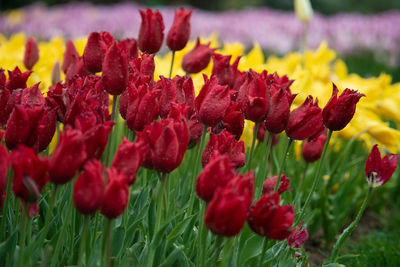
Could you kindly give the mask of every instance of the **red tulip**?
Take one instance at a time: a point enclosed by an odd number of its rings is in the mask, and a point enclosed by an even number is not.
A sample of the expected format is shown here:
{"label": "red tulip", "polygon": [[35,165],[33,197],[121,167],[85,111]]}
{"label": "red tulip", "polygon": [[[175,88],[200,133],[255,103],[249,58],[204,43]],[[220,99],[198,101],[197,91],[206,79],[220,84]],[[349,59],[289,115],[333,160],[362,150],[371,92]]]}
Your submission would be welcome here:
{"label": "red tulip", "polygon": [[119,110],[122,117],[126,119],[126,122],[129,129],[133,131],[141,131],[148,125],[158,116],[159,112],[158,97],[161,92],[151,87],[149,87],[145,84],[138,87],[137,89],[134,84],[130,84],[126,91],[121,95],[120,99],[120,103]]}
{"label": "red tulip", "polygon": [[12,71],[8,71],[8,80],[5,85],[5,86],[8,90],[12,91],[16,89],[23,89],[27,87],[26,82],[32,72],[33,71],[27,71],[23,73],[22,73],[18,67],[14,67],[16,68]]}
{"label": "red tulip", "polygon": [[289,138],[296,140],[300,140],[311,139],[319,134],[324,128],[322,121],[321,109],[318,106],[318,98],[313,104],[313,97],[309,95],[302,105],[295,109],[290,113],[289,118],[288,124],[286,128],[286,133]]}
{"label": "red tulip", "polygon": [[235,87],[237,72],[238,74],[238,70],[237,70],[240,58],[240,56],[236,58],[236,59],[232,65],[230,65],[230,63],[231,55],[226,56],[219,54],[215,53],[212,55],[213,63],[212,74],[216,76],[220,85],[227,85],[231,89]]}
{"label": "red tulip", "polygon": [[[276,175],[274,176],[269,178],[264,181],[262,190],[262,194],[266,194],[273,193],[277,180],[278,175]],[[289,187],[290,183],[290,179],[284,175],[284,173],[283,172],[278,188],[278,193],[281,194],[286,191],[292,191],[292,188]]]}
{"label": "red tulip", "polygon": [[293,249],[298,249],[307,241],[308,237],[308,233],[307,229],[304,228],[304,230],[302,225],[300,225],[293,229],[287,240],[288,245]]}
{"label": "red tulip", "polygon": [[206,146],[203,152],[202,157],[202,163],[203,167],[207,165],[213,155],[217,153],[224,154],[228,156],[230,162],[234,164],[235,168],[243,167],[245,163],[245,157],[244,150],[245,152],[244,142],[235,140],[234,136],[225,130],[224,130],[218,134],[211,133],[209,141]]}
{"label": "red tulip", "polygon": [[168,47],[173,51],[178,51],[183,49],[186,45],[189,39],[190,35],[190,17],[193,10],[194,9],[190,9],[186,11],[182,8],[178,9],[180,10],[175,10],[175,15],[173,23],[168,33],[166,41]]}
{"label": "red tulip", "polygon": [[200,44],[200,40],[198,37],[195,47],[183,57],[182,62],[182,68],[185,72],[190,73],[197,73],[201,71],[207,67],[211,59],[211,57],[213,53],[216,49],[212,48],[209,47],[211,43],[205,44],[207,45]]}
{"label": "red tulip", "polygon": [[164,36],[163,32],[165,27],[164,25],[162,16],[158,10],[154,12],[149,8],[144,11],[143,10],[139,10],[142,20],[140,27],[138,41],[139,47],[141,51],[149,54],[153,54],[158,52],[161,48]]}
{"label": "red tulip", "polygon": [[190,143],[189,144],[189,148],[191,148],[195,146],[199,141],[202,135],[204,129],[204,125],[198,121],[196,116],[197,115],[193,114],[188,122],[189,134]]}
{"label": "red tulip", "polygon": [[75,208],[82,214],[86,215],[93,214],[101,207],[103,200],[105,188],[105,183],[103,173],[103,168],[101,164],[97,160],[93,160],[86,163],[83,171],[76,180],[74,184],[73,193],[73,199]]}
{"label": "red tulip", "polygon": [[225,129],[233,135],[235,136],[236,140],[239,140],[243,132],[244,126],[244,120],[243,103],[241,102],[232,102],[231,104],[226,111],[225,115],[222,120],[222,123]]}
{"label": "red tulip", "polygon": [[31,70],[34,65],[36,64],[39,59],[39,50],[37,42],[33,37],[30,37],[27,41],[25,45],[25,50],[23,62],[25,67],[29,70]]}
{"label": "red tulip", "polygon": [[246,202],[244,198],[228,186],[223,188],[217,188],[214,194],[212,199],[208,205],[205,214],[204,221],[208,229],[213,233],[217,235],[229,237],[237,235],[243,227],[246,220],[246,213],[247,211]]}
{"label": "red tulip", "polygon": [[137,42],[135,39],[131,38],[127,38],[122,40],[118,43],[118,47],[127,54],[129,60],[130,59],[134,59],[138,57],[138,47]]}
{"label": "red tulip", "polygon": [[155,122],[145,127],[144,132],[138,134],[138,139],[142,140],[150,146],[150,150],[145,157],[144,167],[154,169],[160,172],[168,173],[178,167],[182,161],[189,142],[189,132],[186,119],[183,116],[179,119],[166,119]]}
{"label": "red tulip", "polygon": [[305,141],[303,144],[302,151],[302,155],[305,161],[308,162],[312,162],[317,161],[321,157],[323,150],[324,145],[326,141],[327,137],[325,134],[320,134],[319,136],[309,141]]}
{"label": "red tulip", "polygon": [[350,121],[354,115],[357,103],[364,94],[361,94],[354,90],[346,89],[341,94],[337,99],[338,90],[335,84],[333,84],[333,91],[332,96],[322,111],[322,116],[324,125],[329,129],[333,131],[338,131],[343,129]]}
{"label": "red tulip", "polygon": [[265,120],[265,127],[268,131],[272,133],[277,134],[283,131],[286,127],[289,119],[290,107],[293,100],[296,95],[292,95],[283,89],[278,89],[271,95],[270,102],[269,111]]}
{"label": "red tulip", "polygon": [[49,179],[48,174],[48,163],[47,159],[41,158],[36,155],[32,149],[22,146],[18,146],[18,148],[13,151],[10,156],[11,161],[14,174],[13,181],[13,190],[14,194],[22,200],[27,202],[32,203],[37,201],[41,191]]}
{"label": "red tulip", "polygon": [[[1,197],[5,191],[8,179],[8,178],[9,158],[7,150],[1,145],[0,146],[0,199]],[[0,142],[2,138],[0,136]]]}
{"label": "red tulip", "polygon": [[182,77],[178,76],[174,77],[174,79],[168,79],[161,76],[161,82],[162,90],[160,98],[160,115],[162,118],[166,118],[171,110],[171,106],[173,103],[180,104],[184,103],[189,109],[189,117],[193,113],[194,107],[194,102],[195,94],[194,89],[193,82],[191,78]]}
{"label": "red tulip", "polygon": [[102,83],[105,90],[112,95],[120,95],[126,88],[128,84],[128,63],[127,54],[122,50],[114,43],[107,51],[105,55],[102,67]]}
{"label": "red tulip", "polygon": [[218,85],[218,79],[213,75],[210,80],[204,74],[204,85],[195,100],[195,107],[199,121],[208,126],[215,126],[221,121],[224,116],[226,111],[230,104],[230,99],[229,90],[227,86]]}
{"label": "red tulip", "polygon": [[217,153],[216,155],[212,157],[209,163],[207,164],[199,175],[196,181],[196,192],[199,197],[204,201],[209,202],[212,198],[217,188],[222,188],[231,180],[236,176],[233,170],[233,164],[229,162],[227,155],[221,155]]}
{"label": "red tulip", "polygon": [[120,173],[114,168],[109,168],[111,169],[107,169],[107,173],[108,181],[104,194],[104,196],[101,208],[101,213],[109,219],[113,219],[119,217],[124,211],[128,203],[129,197],[129,189],[126,176]]}
{"label": "red tulip", "polygon": [[108,49],[114,42],[114,38],[107,32],[92,32],[89,36],[84,51],[83,56],[83,60],[84,66],[86,70],[92,73],[101,72],[102,68],[104,57]]}
{"label": "red tulip", "polygon": [[260,199],[253,205],[250,208],[248,212],[248,222],[251,229],[256,233],[263,236],[276,240],[283,240],[287,238],[291,233],[290,229],[293,223],[295,216],[293,206],[287,205],[282,206],[279,204],[280,198],[278,193],[263,194]]}
{"label": "red tulip", "polygon": [[144,155],[148,152],[149,147],[141,142],[136,142],[132,143],[124,137],[123,138],[122,143],[119,145],[111,166],[120,172],[124,174],[127,178],[128,185],[134,184],[136,180],[136,175],[139,168],[142,164]]}
{"label": "red tulip", "polygon": [[[264,121],[260,123],[258,128],[257,137],[258,141],[263,142],[264,142],[266,131],[265,125],[265,121]],[[278,143],[279,139],[279,135],[273,134],[272,135],[272,141],[271,145],[274,146]],[[269,139],[270,141],[271,136],[270,134]]]}
{"label": "red tulip", "polygon": [[[109,134],[111,132],[114,122],[110,121],[106,121],[108,122],[98,124],[94,126],[89,129],[83,134],[83,138],[86,148],[87,160],[92,159],[100,159],[103,153],[107,143]],[[79,129],[79,127],[76,128]]]}
{"label": "red tulip", "polygon": [[[9,100],[11,94],[9,90],[4,87],[0,85],[0,128],[4,128],[4,127],[6,124],[9,117],[9,114],[7,110],[7,104]],[[1,71],[0,74],[2,73]]]}
{"label": "red tulip", "polygon": [[61,67],[63,72],[66,74],[69,67],[75,58],[79,58],[79,55],[74,44],[71,40],[68,40],[67,44],[66,42],[66,47],[64,52],[63,59],[62,67]]}
{"label": "red tulip", "polygon": [[227,186],[228,187],[242,197],[242,199],[244,202],[246,209],[247,210],[250,206],[252,202],[254,194],[254,173],[255,172],[251,171],[246,174],[241,174],[230,180]]}
{"label": "red tulip", "polygon": [[60,138],[58,143],[54,151],[49,160],[49,168],[50,180],[55,184],[59,185],[64,184],[72,180],[78,170],[86,159],[87,155],[85,147],[84,138],[83,134],[79,130],[71,129],[70,127],[66,127],[64,131],[60,134]]}
{"label": "red tulip", "polygon": [[377,187],[382,185],[386,183],[391,177],[396,169],[399,157],[397,154],[387,154],[385,157],[381,158],[381,155],[377,145],[374,145],[370,153],[367,158],[365,166],[365,173],[368,184],[372,187]]}
{"label": "red tulip", "polygon": [[6,81],[6,76],[4,72],[4,69],[2,68],[0,68],[0,88],[1,88],[5,87]]}

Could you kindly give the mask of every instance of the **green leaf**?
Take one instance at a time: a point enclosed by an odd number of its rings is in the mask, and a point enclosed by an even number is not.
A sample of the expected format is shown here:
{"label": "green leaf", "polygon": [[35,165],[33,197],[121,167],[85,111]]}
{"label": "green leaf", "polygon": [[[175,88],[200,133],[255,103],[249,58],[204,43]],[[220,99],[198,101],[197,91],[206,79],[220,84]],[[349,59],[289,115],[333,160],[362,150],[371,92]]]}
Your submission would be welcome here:
{"label": "green leaf", "polygon": [[183,246],[174,246],[176,247],[170,255],[169,255],[161,266],[162,267],[176,266],[176,261],[181,260],[179,259],[184,260]]}
{"label": "green leaf", "polygon": [[248,261],[252,258],[259,255],[261,251],[263,244],[263,237],[256,235],[254,235],[248,239],[244,242],[244,246],[239,250],[239,259],[238,266],[244,266],[244,263]]}
{"label": "green leaf", "polygon": [[[17,243],[17,239],[18,235],[17,236],[18,231],[16,229],[9,237],[8,239],[0,244],[0,259],[2,259],[2,262],[5,263],[5,261],[7,254],[11,252],[13,247],[15,247]],[[8,264],[11,265],[11,263]]]}
{"label": "green leaf", "polygon": [[111,255],[116,257],[117,256],[123,251],[122,246],[124,244],[125,230],[124,228],[120,226],[113,230],[112,245],[112,253]]}
{"label": "green leaf", "polygon": [[187,228],[194,216],[193,215],[186,218],[175,226],[175,228],[168,234],[167,239],[167,248],[169,248],[176,240],[182,233],[186,232],[186,230]]}

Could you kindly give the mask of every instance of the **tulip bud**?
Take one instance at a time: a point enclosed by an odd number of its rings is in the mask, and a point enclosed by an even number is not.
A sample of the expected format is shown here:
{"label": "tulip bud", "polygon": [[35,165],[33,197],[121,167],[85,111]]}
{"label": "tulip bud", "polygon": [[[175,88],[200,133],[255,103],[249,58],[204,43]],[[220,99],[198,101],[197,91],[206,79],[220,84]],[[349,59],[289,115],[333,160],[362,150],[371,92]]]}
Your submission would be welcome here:
{"label": "tulip bud", "polygon": [[111,169],[107,169],[108,183],[106,187],[102,204],[101,209],[102,214],[109,219],[114,219],[120,216],[124,211],[128,203],[129,197],[129,188],[127,183],[127,179],[124,175],[120,173],[114,168],[109,168]]}
{"label": "tulip bud", "polygon": [[309,141],[305,141],[303,144],[302,153],[302,155],[305,161],[310,163],[316,161],[321,157],[323,150],[324,145],[326,141],[327,137],[325,134],[320,134],[319,136]]}
{"label": "tulip bud", "polygon": [[301,224],[294,229],[292,231],[287,240],[288,245],[293,249],[298,249],[307,241],[308,237],[308,233],[307,229],[303,228]]}
{"label": "tulip bud", "polygon": [[66,44],[66,46],[63,57],[62,70],[66,75],[68,69],[74,58],[79,58],[79,55],[74,44],[70,39]]}
{"label": "tulip bud", "polygon": [[136,142],[132,143],[124,137],[123,138],[122,143],[119,145],[111,166],[120,172],[124,174],[127,178],[128,185],[134,184],[136,180],[136,175],[139,168],[142,165],[144,154],[148,152],[149,147],[141,142]]}
{"label": "tulip bud", "polygon": [[202,157],[202,163],[203,167],[207,165],[213,155],[217,153],[224,154],[228,156],[230,162],[234,164],[235,168],[239,168],[245,165],[245,155],[244,153],[245,149],[243,141],[237,141],[234,136],[227,131],[223,130],[218,134],[211,133],[209,141],[206,146],[203,152]]}
{"label": "tulip bud", "polygon": [[39,59],[39,50],[37,42],[35,38],[31,37],[27,40],[25,47],[25,50],[23,62],[25,67],[29,70],[31,70],[34,65],[36,64]]}
{"label": "tulip bud", "polygon": [[286,205],[282,206],[279,204],[280,198],[278,193],[263,194],[260,199],[253,205],[250,208],[248,212],[248,222],[251,229],[256,233],[263,236],[276,240],[284,240],[290,235],[291,231],[290,229],[293,223],[295,216],[294,208],[290,205]]}
{"label": "tulip bud", "polygon": [[294,2],[294,6],[296,15],[301,21],[306,23],[310,21],[313,15],[313,12],[310,0],[295,0]]}
{"label": "tulip bud", "polygon": [[[274,176],[269,178],[264,181],[262,190],[262,194],[266,194],[273,193],[277,180],[278,175],[276,175]],[[286,191],[292,191],[292,188],[289,187],[290,183],[290,179],[283,174],[285,173],[282,173],[281,179],[278,188],[278,193],[281,194]]]}
{"label": "tulip bud", "polygon": [[[114,122],[110,121],[106,121],[108,122],[98,124],[92,127],[85,132],[84,133],[84,141],[86,149],[87,159],[100,159],[103,153],[107,143],[109,134],[111,132]],[[76,128],[79,129],[79,127]]]}
{"label": "tulip bud", "polygon": [[114,43],[107,51],[104,58],[102,70],[102,83],[105,90],[112,95],[120,95],[126,88],[128,84],[128,67],[127,54],[118,48],[117,44]]}
{"label": "tulip bud", "polygon": [[386,183],[390,179],[394,172],[396,168],[398,162],[399,156],[396,154],[387,154],[385,157],[381,158],[381,155],[377,145],[374,145],[371,151],[366,160],[365,169],[365,173],[368,184],[372,187],[378,187]]}
{"label": "tulip bud", "polygon": [[286,127],[289,119],[290,107],[292,101],[296,95],[292,95],[283,89],[279,89],[271,96],[270,101],[269,111],[265,120],[265,127],[268,131],[272,133],[277,134],[283,131]]}
{"label": "tulip bud", "polygon": [[213,75],[210,80],[204,74],[204,85],[195,100],[195,107],[199,121],[208,126],[215,126],[221,121],[224,116],[226,111],[230,104],[230,99],[229,90],[227,86],[218,85],[218,79]]}
{"label": "tulip bud", "polygon": [[312,96],[308,96],[302,105],[292,111],[289,115],[289,119],[288,124],[286,128],[286,133],[288,137],[295,140],[299,140],[312,139],[321,132],[324,128],[322,120],[321,110],[318,106],[318,98],[313,104],[313,100]]}
{"label": "tulip bud", "polygon": [[84,51],[83,56],[83,60],[84,66],[88,72],[94,73],[102,71],[102,66],[104,57],[108,49],[114,42],[113,37],[107,32],[92,32],[89,36]]}
{"label": "tulip bud", "polygon": [[236,78],[238,70],[237,70],[240,58],[240,56],[236,58],[235,62],[231,65],[230,64],[231,55],[225,56],[215,53],[212,56],[213,62],[212,75],[215,75],[218,79],[220,85],[228,85],[229,88],[234,88],[236,80]]}
{"label": "tulip bud", "polygon": [[37,156],[32,149],[22,146],[18,146],[18,148],[13,151],[10,156],[11,161],[14,174],[13,183],[13,190],[14,194],[22,200],[27,202],[32,203],[37,201],[40,193],[43,188],[48,180],[48,163],[47,159],[44,159]]}
{"label": "tulip bud", "polygon": [[138,47],[137,42],[135,39],[131,38],[127,38],[122,40],[118,43],[118,47],[119,47],[121,51],[124,51],[127,55],[129,60],[130,59],[134,59],[138,57]]}
{"label": "tulip bud", "polygon": [[190,35],[190,17],[193,10],[194,9],[190,9],[186,11],[182,8],[178,9],[180,10],[175,10],[175,15],[173,23],[168,33],[166,42],[171,51],[178,51],[183,49],[186,45],[189,39]]}
{"label": "tulip bud", "polygon": [[82,57],[76,57],[74,56],[71,63],[70,63],[66,73],[65,80],[66,81],[68,82],[69,81],[76,75],[82,76],[86,74],[88,74],[87,73],[84,67],[84,62]]}
{"label": "tulip bud", "polygon": [[51,83],[53,86],[57,84],[61,79],[60,74],[60,65],[58,61],[56,61],[53,66],[51,74]]}
{"label": "tulip bud", "polygon": [[142,20],[140,27],[138,41],[139,47],[141,51],[149,54],[153,54],[158,52],[161,48],[164,36],[163,32],[165,27],[164,25],[162,16],[158,10],[154,12],[149,8],[144,11],[143,10],[139,10]]}
{"label": "tulip bud", "polygon": [[74,184],[73,191],[73,199],[75,208],[82,214],[86,215],[93,214],[101,207],[103,200],[104,193],[105,189],[105,183],[103,175],[103,168],[101,164],[97,160],[93,160],[86,163],[83,171],[76,180]]}
{"label": "tulip bud", "polygon": [[241,102],[232,102],[231,104],[226,111],[225,115],[222,120],[223,125],[227,131],[234,135],[236,140],[239,140],[243,132],[244,126],[244,122],[243,103]]}
{"label": "tulip bud", "polygon": [[87,157],[85,149],[84,137],[81,131],[73,129],[66,127],[64,132],[60,133],[60,138],[58,143],[54,151],[49,160],[49,168],[50,180],[55,184],[59,185],[64,184],[68,182],[72,179]]}
{"label": "tulip bud", "polygon": [[224,187],[229,181],[235,177],[235,174],[233,170],[233,164],[229,162],[229,158],[225,155],[221,155],[217,153],[212,158],[199,175],[196,181],[196,192],[199,197],[204,201],[209,202],[212,198],[216,189]]}
{"label": "tulip bud", "polygon": [[200,44],[200,40],[198,37],[195,47],[183,57],[182,62],[182,69],[188,73],[197,73],[201,71],[207,67],[211,59],[211,57],[213,53],[216,49],[212,48],[209,47],[211,43],[209,43],[205,45]]}
{"label": "tulip bud", "polygon": [[208,229],[213,233],[217,235],[229,237],[237,235],[243,227],[246,220],[247,214],[246,202],[243,197],[229,187],[229,186],[222,188],[217,188],[212,199],[208,205],[205,214],[204,221]]}
{"label": "tulip bud", "polygon": [[346,89],[341,94],[337,99],[338,90],[335,84],[333,84],[333,91],[332,96],[322,111],[322,116],[324,124],[327,128],[333,131],[338,131],[343,129],[350,121],[354,115],[357,103],[364,94],[361,94],[354,90]]}

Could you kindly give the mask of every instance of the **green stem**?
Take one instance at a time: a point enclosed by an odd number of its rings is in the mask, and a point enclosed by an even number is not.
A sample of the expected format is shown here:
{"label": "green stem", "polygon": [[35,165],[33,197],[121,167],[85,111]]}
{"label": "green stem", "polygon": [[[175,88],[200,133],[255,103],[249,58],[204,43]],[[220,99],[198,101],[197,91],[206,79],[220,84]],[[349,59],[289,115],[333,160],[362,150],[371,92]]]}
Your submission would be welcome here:
{"label": "green stem", "polygon": [[197,147],[196,156],[194,164],[194,168],[191,181],[190,182],[190,188],[189,186],[190,194],[188,210],[188,211],[185,216],[189,216],[192,215],[195,197],[197,195],[191,190],[194,190],[195,181],[199,171],[199,168],[201,156],[202,153],[205,140],[205,136],[207,131],[207,126],[204,126],[202,134],[199,145]]}
{"label": "green stem", "polygon": [[119,127],[118,120],[118,116],[117,107],[119,95],[114,95],[113,97],[113,101],[111,119],[115,123],[111,132],[111,136],[109,136],[106,149],[107,160],[106,163],[107,166],[110,166],[112,161],[115,150],[115,146],[117,141],[116,135],[118,132],[118,125]]}
{"label": "green stem", "polygon": [[116,114],[116,108],[118,100],[118,95],[113,95],[112,113],[111,114],[111,121],[114,121]]}
{"label": "green stem", "polygon": [[304,192],[303,187],[305,182],[307,170],[308,170],[309,164],[307,161],[299,184],[297,187],[296,194],[295,198],[294,203],[296,206],[299,205],[298,207],[300,207],[301,203],[301,197],[303,190]]}
{"label": "green stem", "polygon": [[208,233],[204,223],[205,203],[201,200],[200,207],[199,225],[199,229],[198,234],[199,232],[198,241],[198,262],[197,266],[202,267],[206,266],[205,265],[206,249],[207,251],[206,244],[207,235]]}
{"label": "green stem", "polygon": [[313,181],[312,186],[309,193],[307,197],[304,205],[300,213],[300,215],[296,221],[297,221],[298,224],[304,217],[307,206],[308,206],[312,196],[314,192],[319,184],[320,180],[320,175],[322,164],[324,161],[326,153],[332,134],[333,130],[329,130],[326,142],[324,146],[320,161],[318,163],[317,171],[315,174]]}
{"label": "green stem", "polygon": [[268,135],[265,139],[264,137],[264,144],[266,140],[266,147],[267,149],[265,154],[264,161],[262,164],[262,168],[261,175],[259,175],[257,180],[256,183],[256,192],[255,196],[257,200],[260,196],[262,192],[262,186],[265,179],[266,179],[268,167],[269,158],[272,144],[272,135],[269,131],[268,133]]}
{"label": "green stem", "polygon": [[336,242],[335,246],[334,246],[330,260],[331,264],[335,262],[338,256],[339,252],[345,241],[353,231],[359,222],[371,196],[372,191],[373,187],[369,187],[368,191],[360,209],[354,221],[345,229]]}
{"label": "green stem", "polygon": [[282,157],[282,159],[278,170],[278,174],[276,183],[274,188],[274,192],[277,192],[278,190],[281,179],[282,174],[285,166],[285,164],[290,147],[293,142],[293,139],[289,139],[284,153]]}
{"label": "green stem", "polygon": [[223,236],[219,236],[219,234],[216,238],[215,249],[215,257],[213,263],[216,265],[214,266],[218,266],[218,262],[219,256],[221,252],[222,245],[224,238]]}
{"label": "green stem", "polygon": [[27,216],[28,210],[28,203],[25,201],[24,200],[23,207],[22,218],[20,224],[20,230],[19,228],[20,233],[20,237],[19,254],[16,266],[23,266],[24,264],[24,251],[26,239],[26,226],[28,218],[28,214]]}
{"label": "green stem", "polygon": [[169,80],[170,78],[171,80],[173,67],[175,55],[175,51],[172,51],[172,56],[170,69],[169,76]]}
{"label": "green stem", "polygon": [[260,124],[256,122],[253,129],[253,134],[252,143],[250,148],[249,159],[247,163],[247,170],[249,171],[251,168],[252,158],[253,158],[255,142],[257,138],[258,129],[259,125]]}
{"label": "green stem", "polygon": [[84,266],[83,265],[82,259],[85,251],[86,244],[87,230],[88,220],[89,218],[86,214],[84,217],[82,229],[81,236],[79,254],[78,261],[77,263],[78,267]]}
{"label": "green stem", "polygon": [[221,267],[227,267],[232,265],[230,264],[231,260],[232,249],[235,247],[236,243],[234,238],[226,238],[223,250],[223,254]]}
{"label": "green stem", "polygon": [[267,238],[264,238],[263,243],[262,251],[261,251],[258,261],[258,266],[261,267],[262,267],[263,263],[263,261],[266,251],[268,247],[269,241]]}
{"label": "green stem", "polygon": [[106,249],[105,262],[105,266],[107,267],[111,267],[111,241],[112,235],[111,237],[112,232],[111,229],[112,223],[112,219],[108,219],[107,223],[107,227],[105,236],[106,240]]}
{"label": "green stem", "polygon": [[46,214],[44,225],[40,238],[37,248],[42,248],[43,244],[44,241],[47,236],[49,228],[50,220],[52,216],[51,216],[53,212],[58,186],[56,185],[54,185],[54,189],[52,193],[50,193],[49,200],[49,206],[48,210]]}

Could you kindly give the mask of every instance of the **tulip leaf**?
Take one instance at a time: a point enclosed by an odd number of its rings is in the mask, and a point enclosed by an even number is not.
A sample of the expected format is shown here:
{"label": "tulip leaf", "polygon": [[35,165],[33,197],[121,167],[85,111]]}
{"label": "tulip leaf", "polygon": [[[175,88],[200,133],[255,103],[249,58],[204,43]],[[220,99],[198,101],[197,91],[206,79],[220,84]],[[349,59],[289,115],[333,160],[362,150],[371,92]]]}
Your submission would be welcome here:
{"label": "tulip leaf", "polygon": [[112,256],[116,256],[120,255],[118,254],[123,252],[122,247],[122,246],[124,243],[125,231],[124,227],[122,227],[120,226],[113,230],[112,245]]}
{"label": "tulip leaf", "polygon": [[170,247],[182,233],[186,232],[186,230],[189,224],[194,217],[193,215],[186,218],[175,226],[175,228],[168,234],[167,239],[167,247]]}
{"label": "tulip leaf", "polygon": [[[16,229],[8,238],[8,239],[0,244],[0,258],[1,258],[3,263],[5,263],[7,262],[3,259],[6,259],[7,253],[11,253],[13,251],[12,248],[16,246],[17,239],[17,235],[18,231]],[[11,265],[11,263],[8,264]]]}
{"label": "tulip leaf", "polygon": [[162,267],[177,266],[175,265],[179,265],[175,263],[182,258],[184,258],[183,248],[185,248],[182,246],[176,246],[172,253],[171,252],[161,266]]}
{"label": "tulip leaf", "polygon": [[239,252],[239,259],[238,266],[244,266],[243,264],[251,258],[260,254],[261,253],[261,249],[263,245],[263,239],[265,238],[257,235],[253,235],[253,236],[246,240],[244,244],[244,245]]}

